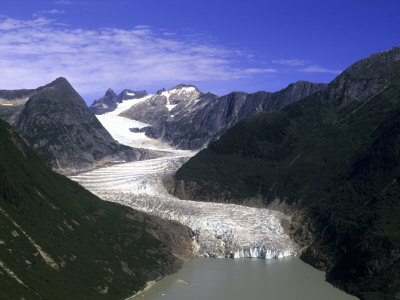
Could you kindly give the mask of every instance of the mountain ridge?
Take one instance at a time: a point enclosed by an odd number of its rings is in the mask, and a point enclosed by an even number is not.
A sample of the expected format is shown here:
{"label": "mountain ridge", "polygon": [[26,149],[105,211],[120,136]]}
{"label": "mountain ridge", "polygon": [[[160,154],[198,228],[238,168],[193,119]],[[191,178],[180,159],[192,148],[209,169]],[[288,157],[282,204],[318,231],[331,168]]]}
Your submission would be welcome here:
{"label": "mountain ridge", "polygon": [[169,222],[114,203],[103,201],[83,188],[78,184],[55,172],[43,164],[18,135],[10,125],[0,119],[0,201],[0,299],[124,299],[139,291],[150,280],[156,280],[177,271],[185,260],[191,257],[192,233],[190,229],[176,222]]}
{"label": "mountain ridge", "polygon": [[127,89],[122,90],[120,94],[117,95],[110,87],[103,97],[99,99],[94,101],[88,108],[95,114],[103,114],[115,110],[118,104],[125,100],[132,99],[136,99],[144,97],[148,94],[145,90],[139,91],[134,91]]}
{"label": "mountain ridge", "polygon": [[285,228],[299,244],[305,248],[301,258],[315,267],[327,271],[327,281],[363,299],[392,299],[400,297],[400,222],[399,179],[400,173],[399,151],[400,89],[400,46],[389,50],[363,59],[347,69],[329,84],[327,88],[287,106],[279,112],[267,112],[244,119],[229,130],[219,140],[200,152],[180,168],[175,175],[176,183],[170,192],[183,199],[229,202],[237,204],[285,209],[293,213],[293,222]]}
{"label": "mountain ridge", "polygon": [[214,94],[201,92],[195,85],[180,84],[168,90],[162,89],[152,96],[121,113],[120,116],[149,124],[148,127],[132,130],[144,132],[147,136],[167,142],[172,146],[180,149],[191,150],[201,149],[211,142],[218,139],[226,130],[247,116],[269,110],[279,110],[288,104],[299,100],[326,87],[326,84],[314,83],[303,81],[299,81],[289,85],[280,91],[272,93],[262,91],[250,94],[243,92],[234,92],[221,97]]}
{"label": "mountain ridge", "polygon": [[92,169],[98,166],[117,161],[131,161],[158,156],[155,152],[142,149],[135,149],[120,144],[114,140],[88,108],[82,98],[73,88],[65,78],[60,77],[49,84],[33,90],[0,91],[0,95],[8,95],[8,100],[13,106],[0,106],[0,118],[11,123],[25,140],[36,152],[44,162],[59,172],[66,173]]}

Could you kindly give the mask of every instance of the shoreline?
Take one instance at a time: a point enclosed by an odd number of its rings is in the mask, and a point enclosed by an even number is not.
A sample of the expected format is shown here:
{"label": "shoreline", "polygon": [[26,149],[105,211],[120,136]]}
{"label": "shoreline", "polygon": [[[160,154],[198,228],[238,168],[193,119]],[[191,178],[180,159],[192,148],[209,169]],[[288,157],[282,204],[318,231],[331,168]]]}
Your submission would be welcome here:
{"label": "shoreline", "polygon": [[133,295],[125,299],[126,300],[131,300],[135,298],[148,290],[155,284],[158,282],[156,280],[152,280],[147,282],[146,283],[146,284],[143,289],[140,290]]}
{"label": "shoreline", "polygon": [[[298,299],[321,299],[323,298],[313,296],[327,292],[327,299],[355,300],[359,298],[333,285],[325,280],[325,273],[306,263],[297,257],[292,257],[277,259],[270,259],[266,268],[259,258],[243,258],[239,259],[234,263],[229,262],[237,259],[226,258],[212,258],[198,257],[193,260],[189,260],[189,266],[183,268],[177,272],[166,276],[156,281],[149,281],[145,288],[125,300],[146,299],[157,299],[164,295],[168,299],[189,299],[189,295],[199,293],[204,296],[201,289],[205,288],[208,289],[216,286],[210,284],[207,273],[210,268],[214,272],[219,272],[223,274],[227,268],[232,271],[237,270],[237,266],[243,267],[247,275],[250,270],[256,274],[262,274],[259,272],[268,269],[281,270],[288,272],[288,266],[292,268],[290,272],[306,272],[308,275],[303,278],[297,278],[296,281],[302,282],[299,288],[299,284],[295,285],[298,291],[306,287],[306,291],[310,291],[316,282],[318,283],[316,290],[312,292],[300,293],[302,296]],[[193,268],[200,271],[201,276],[197,278],[192,278]],[[224,292],[220,289],[216,288],[215,295],[220,295]],[[283,293],[289,297],[284,299],[295,299],[292,294]],[[292,281],[295,279],[288,273],[288,278]],[[234,297],[231,299],[243,299],[241,296],[239,297]],[[279,291],[272,287],[275,294]],[[247,284],[252,284],[248,279]],[[251,261],[258,261],[253,263],[248,263]],[[188,291],[187,287],[193,288]],[[272,274],[270,270],[269,276]],[[240,290],[236,291],[240,294]],[[181,297],[177,297],[180,293]],[[238,278],[236,275],[236,282]]]}

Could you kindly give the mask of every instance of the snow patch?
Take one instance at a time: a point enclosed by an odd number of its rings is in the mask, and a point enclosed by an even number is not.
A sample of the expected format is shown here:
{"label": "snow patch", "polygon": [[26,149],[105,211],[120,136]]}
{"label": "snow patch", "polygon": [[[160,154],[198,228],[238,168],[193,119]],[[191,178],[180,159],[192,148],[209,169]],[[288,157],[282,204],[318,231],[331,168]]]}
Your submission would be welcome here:
{"label": "snow patch", "polygon": [[127,110],[133,106],[148,99],[154,95],[148,95],[146,96],[141,98],[135,99],[129,99],[125,100],[121,103],[119,103],[118,102],[117,107],[114,111],[103,114],[105,115],[113,115],[117,116],[118,115],[124,111]]}
{"label": "snow patch", "polygon": [[170,111],[177,105],[175,104],[173,105],[169,104],[169,100],[166,105],[166,109],[167,107],[168,111]]}
{"label": "snow patch", "polygon": [[199,93],[195,87],[183,87],[179,88],[176,88],[169,90],[161,92],[161,94],[159,95],[166,97],[166,107],[170,112],[176,105],[177,104],[172,104],[170,103],[170,99],[171,95],[175,95],[175,97],[180,98],[186,97],[190,100],[196,99],[198,97]]}
{"label": "snow patch", "polygon": [[144,148],[156,150],[163,150],[168,151],[173,150],[170,145],[161,141],[147,137],[144,132],[134,132],[130,131],[130,128],[143,128],[151,125],[136,120],[132,120],[118,115],[134,105],[144,101],[153,96],[154,95],[149,95],[142,98],[136,99],[124,100],[121,104],[120,102],[115,110],[101,115],[96,115],[97,118],[115,140],[122,144],[136,148]]}
{"label": "snow patch", "polygon": [[136,148],[146,148],[156,150],[164,150],[168,151],[173,149],[167,144],[158,140],[147,137],[144,132],[134,132],[130,131],[130,128],[141,128],[146,127],[151,125],[142,122],[111,114],[107,113],[102,115],[96,115],[97,118],[115,140],[122,144]]}

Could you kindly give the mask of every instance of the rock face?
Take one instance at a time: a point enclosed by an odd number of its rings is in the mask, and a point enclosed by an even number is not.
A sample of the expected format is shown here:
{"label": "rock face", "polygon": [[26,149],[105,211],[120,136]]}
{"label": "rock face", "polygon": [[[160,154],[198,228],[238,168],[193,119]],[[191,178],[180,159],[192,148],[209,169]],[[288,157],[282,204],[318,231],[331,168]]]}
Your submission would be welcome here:
{"label": "rock face", "polygon": [[393,68],[395,63],[400,60],[400,47],[395,47],[389,51],[385,51],[373,54],[367,58],[359,61],[355,63],[348,68],[333,81],[329,85],[329,89],[327,89],[328,96],[331,101],[338,100],[343,104],[344,104],[354,101],[362,101],[374,96],[388,87],[391,82]]}
{"label": "rock face", "polygon": [[57,171],[65,173],[91,169],[109,162],[118,161],[129,161],[142,159],[155,156],[155,154],[143,149],[134,149],[120,144],[114,140],[97,119],[93,113],[88,109],[84,101],[65,78],[59,78],[53,82],[36,90],[0,91],[0,96],[8,100],[6,104],[14,104],[10,106],[0,106],[0,116],[13,124],[18,132],[35,151],[43,161]]}
{"label": "rock face", "polygon": [[[169,90],[160,90],[154,95],[123,112],[119,115],[151,125],[140,130],[149,137],[163,140],[180,149],[199,149],[205,147],[209,142],[217,139],[228,129],[245,117],[265,111],[278,111],[287,105],[325,88],[326,84],[317,84],[303,81],[299,81],[276,93],[261,92],[250,94],[239,92],[234,92],[221,97],[211,93],[203,93],[193,86],[189,85],[179,85]],[[140,129],[132,128],[133,132]]]}
{"label": "rock face", "polygon": [[95,114],[100,115],[112,111],[116,109],[118,104],[125,100],[137,99],[145,97],[147,94],[146,90],[140,91],[132,91],[125,88],[118,96],[112,89],[108,89],[103,97],[96,101],[89,107],[91,111]]}
{"label": "rock face", "polygon": [[40,88],[37,90],[32,89],[30,90],[27,89],[23,90],[0,90],[0,118],[12,124],[14,124],[18,121],[18,117],[23,108],[25,104],[29,99],[32,96],[38,92]]}
{"label": "rock face", "polygon": [[170,191],[181,198],[202,201],[230,202],[236,204],[268,206],[277,201],[296,208],[292,224],[286,224],[285,228],[304,250],[301,259],[327,272],[327,280],[362,299],[395,299],[400,293],[400,174],[399,148],[400,144],[400,46],[390,50],[375,54],[352,65],[322,90],[277,112],[267,112],[244,119],[229,130],[219,140],[200,152],[181,167],[175,175],[175,187]]}
{"label": "rock face", "polygon": [[46,167],[27,146],[10,125],[0,120],[0,216],[1,232],[0,255],[0,299],[123,299],[142,289],[148,280],[156,280],[177,271],[184,261],[192,256],[191,250],[193,234],[190,229],[176,222],[171,222],[139,212],[127,207],[101,200],[74,182]]}

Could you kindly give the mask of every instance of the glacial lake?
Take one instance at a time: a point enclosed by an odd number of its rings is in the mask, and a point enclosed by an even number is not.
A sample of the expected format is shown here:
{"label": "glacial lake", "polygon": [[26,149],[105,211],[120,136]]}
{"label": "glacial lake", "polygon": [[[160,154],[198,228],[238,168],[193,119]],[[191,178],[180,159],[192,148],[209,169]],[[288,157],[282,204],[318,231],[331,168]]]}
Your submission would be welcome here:
{"label": "glacial lake", "polygon": [[163,279],[144,292],[130,299],[141,299],[152,300],[156,299],[171,300],[202,300],[206,299],[231,300],[251,300],[255,299],[276,300],[353,300],[358,298],[347,294],[324,281],[325,274],[304,263],[298,257],[287,257],[280,259],[234,259],[196,258],[186,263],[179,272]]}

